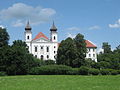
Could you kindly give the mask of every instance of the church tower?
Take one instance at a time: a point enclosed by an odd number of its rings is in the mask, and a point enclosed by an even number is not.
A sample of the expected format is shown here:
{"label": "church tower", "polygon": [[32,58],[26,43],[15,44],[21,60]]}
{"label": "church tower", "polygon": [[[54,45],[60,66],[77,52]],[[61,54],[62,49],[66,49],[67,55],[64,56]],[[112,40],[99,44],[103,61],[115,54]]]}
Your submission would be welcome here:
{"label": "church tower", "polygon": [[28,21],[26,26],[25,29],[25,40],[26,42],[30,42],[32,39],[32,34],[31,30],[32,30],[31,26],[29,25],[29,21]]}
{"label": "church tower", "polygon": [[58,41],[57,36],[57,29],[54,23],[54,22],[53,20],[53,24],[51,28],[50,27],[51,34],[51,38],[49,39],[53,42],[57,42]]}

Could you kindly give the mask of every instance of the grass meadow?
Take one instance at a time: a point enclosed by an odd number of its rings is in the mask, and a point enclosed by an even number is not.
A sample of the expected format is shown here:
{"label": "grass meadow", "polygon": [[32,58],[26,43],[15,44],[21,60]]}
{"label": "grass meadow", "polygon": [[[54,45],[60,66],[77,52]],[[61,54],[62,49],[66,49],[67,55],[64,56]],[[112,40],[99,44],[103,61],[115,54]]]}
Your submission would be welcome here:
{"label": "grass meadow", "polygon": [[112,76],[88,76],[72,75],[26,75],[24,76],[1,76],[0,79],[0,90],[120,90],[120,75]]}

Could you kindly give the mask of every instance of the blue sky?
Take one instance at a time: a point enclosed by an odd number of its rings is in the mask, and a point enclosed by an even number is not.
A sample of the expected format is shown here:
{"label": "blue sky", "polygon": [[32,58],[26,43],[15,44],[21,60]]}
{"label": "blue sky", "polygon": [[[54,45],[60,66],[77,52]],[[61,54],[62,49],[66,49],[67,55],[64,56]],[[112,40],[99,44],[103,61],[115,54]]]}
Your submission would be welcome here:
{"label": "blue sky", "polygon": [[7,27],[7,31],[9,32],[10,38],[10,43],[15,40],[22,39],[23,41],[24,37],[24,28],[28,19],[30,22],[32,27],[33,37],[33,39],[37,33],[38,35],[38,32],[42,32],[47,36],[49,37],[50,32],[49,30],[52,24],[53,19],[54,20],[57,28],[58,28],[59,40],[59,42],[64,39],[68,37],[68,36],[73,37],[78,33],[80,33],[84,35],[86,39],[91,41],[96,44],[100,49],[101,47],[103,42],[109,42],[109,44],[111,44],[113,49],[119,45],[120,43],[120,0],[1,0],[0,5],[0,25],[6,27]]}

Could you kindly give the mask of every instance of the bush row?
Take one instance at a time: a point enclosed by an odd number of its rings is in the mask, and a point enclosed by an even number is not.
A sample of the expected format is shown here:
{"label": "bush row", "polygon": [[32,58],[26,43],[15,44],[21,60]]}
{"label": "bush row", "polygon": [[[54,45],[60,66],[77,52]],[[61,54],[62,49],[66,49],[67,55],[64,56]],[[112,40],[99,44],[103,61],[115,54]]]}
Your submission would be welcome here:
{"label": "bush row", "polygon": [[[46,66],[36,67],[32,68],[29,72],[28,74],[33,75],[115,75],[120,74],[120,70],[107,69],[103,69],[99,70],[94,68],[89,68],[85,66],[81,66],[80,68],[73,68],[68,66],[62,65],[44,65]],[[7,74],[4,72],[0,72],[0,76],[4,76]]]}
{"label": "bush row", "polygon": [[31,69],[29,73],[29,74],[34,75],[115,75],[120,74],[120,70],[106,69],[99,70],[94,68],[89,68],[85,66],[81,66],[80,68],[72,68],[68,66],[62,65],[44,65],[46,66],[36,67]]}

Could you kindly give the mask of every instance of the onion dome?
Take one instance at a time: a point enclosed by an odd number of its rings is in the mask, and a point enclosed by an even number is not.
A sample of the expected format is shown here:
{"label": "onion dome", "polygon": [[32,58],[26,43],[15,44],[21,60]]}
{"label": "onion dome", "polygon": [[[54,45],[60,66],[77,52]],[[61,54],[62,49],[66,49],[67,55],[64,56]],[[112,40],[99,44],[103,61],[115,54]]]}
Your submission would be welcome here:
{"label": "onion dome", "polygon": [[26,30],[31,30],[32,29],[29,23],[29,21],[28,21],[26,26],[25,29]]}
{"label": "onion dome", "polygon": [[57,31],[57,29],[54,23],[54,22],[53,20],[53,24],[51,28],[50,27],[50,31]]}

